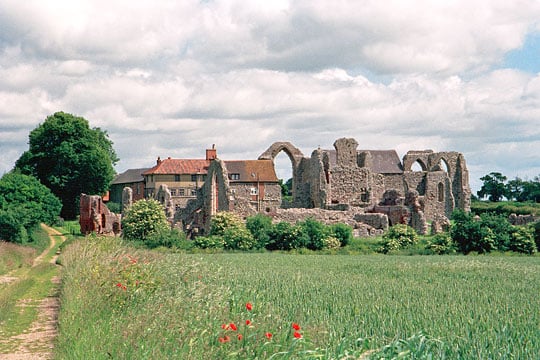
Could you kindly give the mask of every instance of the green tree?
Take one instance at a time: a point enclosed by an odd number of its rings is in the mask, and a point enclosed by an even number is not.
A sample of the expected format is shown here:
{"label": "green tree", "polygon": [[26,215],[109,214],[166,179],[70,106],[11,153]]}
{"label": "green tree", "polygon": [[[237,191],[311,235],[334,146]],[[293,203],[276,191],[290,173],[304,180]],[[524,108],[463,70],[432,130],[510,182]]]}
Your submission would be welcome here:
{"label": "green tree", "polygon": [[114,176],[113,166],[118,159],[106,132],[98,128],[90,128],[87,120],[62,112],[58,112],[46,118],[45,122],[32,130],[29,136],[29,150],[23,153],[16,163],[16,169],[20,169],[22,173],[35,176],[57,196],[62,202],[63,206],[61,214],[64,218],[73,219],[78,214],[79,208],[78,201],[81,193],[94,194],[101,194],[106,192]]}
{"label": "green tree", "polygon": [[0,180],[0,239],[16,242],[23,243],[28,239],[27,232],[28,231],[42,222],[52,225],[60,214],[61,204],[60,200],[46,187],[33,177],[13,172],[4,175]]}
{"label": "green tree", "polygon": [[501,201],[506,192],[506,186],[504,183],[506,180],[506,176],[498,172],[492,172],[480,178],[484,182],[481,188],[477,193],[479,198],[483,198],[487,196],[489,200],[494,202]]}
{"label": "green tree", "polygon": [[498,172],[492,172],[479,179],[483,181],[481,189],[476,194],[481,198],[487,196],[490,201],[496,202],[500,201],[505,194],[506,190],[506,186],[504,182],[508,179],[505,176]]}
{"label": "green tree", "polygon": [[145,242],[148,238],[155,242],[152,237],[161,234],[167,233],[170,229],[163,207],[157,200],[151,199],[144,199],[136,202],[128,209],[122,221],[123,238],[130,240],[139,240]]}

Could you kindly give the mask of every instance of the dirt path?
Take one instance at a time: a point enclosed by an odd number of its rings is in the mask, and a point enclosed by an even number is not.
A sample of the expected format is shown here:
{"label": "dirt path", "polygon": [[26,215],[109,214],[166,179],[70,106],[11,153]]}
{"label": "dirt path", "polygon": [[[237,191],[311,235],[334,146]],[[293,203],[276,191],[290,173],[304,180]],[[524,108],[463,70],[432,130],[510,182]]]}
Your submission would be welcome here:
{"label": "dirt path", "polygon": [[[33,306],[37,309],[37,318],[28,329],[24,330],[23,333],[10,336],[6,338],[0,339],[0,345],[5,344],[9,344],[11,348],[16,347],[16,351],[9,353],[0,353],[0,359],[5,360],[43,360],[52,358],[52,351],[57,333],[57,327],[59,304],[58,292],[60,280],[57,270],[55,275],[49,279],[53,284],[53,290],[45,298],[39,299],[22,299],[18,301],[17,306],[21,308]],[[50,246],[37,257],[35,259],[32,267],[35,267],[45,261],[51,255],[49,262],[55,264],[57,255],[53,253],[57,243],[65,241],[65,237],[55,229],[42,225],[43,229],[48,233],[50,240]],[[15,273],[9,276],[12,282],[26,275]]]}

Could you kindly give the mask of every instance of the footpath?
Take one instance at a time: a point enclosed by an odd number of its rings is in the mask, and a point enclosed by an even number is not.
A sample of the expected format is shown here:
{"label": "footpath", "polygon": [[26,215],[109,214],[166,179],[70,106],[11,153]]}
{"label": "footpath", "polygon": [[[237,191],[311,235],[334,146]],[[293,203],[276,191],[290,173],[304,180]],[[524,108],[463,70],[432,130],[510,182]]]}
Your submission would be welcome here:
{"label": "footpath", "polygon": [[65,241],[65,237],[55,229],[42,224],[42,228],[48,233],[50,240],[50,246],[34,259],[32,267],[17,269],[0,277],[0,285],[4,291],[9,291],[15,295],[15,310],[12,318],[8,319],[4,324],[0,323],[0,360],[43,360],[52,359],[54,344],[57,333],[57,327],[59,304],[60,266],[56,265],[57,251],[59,245]]}

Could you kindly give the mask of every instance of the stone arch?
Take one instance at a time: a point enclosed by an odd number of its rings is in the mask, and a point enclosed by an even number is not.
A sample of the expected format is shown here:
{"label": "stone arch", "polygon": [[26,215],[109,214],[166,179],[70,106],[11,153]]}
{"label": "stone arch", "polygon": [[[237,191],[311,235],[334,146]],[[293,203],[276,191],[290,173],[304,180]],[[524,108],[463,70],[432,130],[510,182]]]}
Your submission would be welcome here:
{"label": "stone arch", "polygon": [[450,174],[454,174],[455,168],[454,170],[455,165],[454,165],[456,161],[452,155],[448,153],[437,153],[432,156],[430,160],[430,171],[444,171]]}
{"label": "stone arch", "polygon": [[422,171],[429,171],[429,159],[433,152],[432,150],[425,150],[421,151],[417,150],[411,150],[406,153],[403,158],[403,167],[404,171],[412,171],[413,164],[418,163],[422,169]]}
{"label": "stone arch", "polygon": [[274,161],[275,157],[282,151],[286,153],[290,159],[293,167],[293,169],[298,167],[301,161],[304,156],[302,152],[297,148],[289,142],[275,142],[264,152],[259,156],[258,160],[270,160]]}
{"label": "stone arch", "polygon": [[297,184],[300,165],[304,157],[303,153],[290,142],[275,142],[264,152],[259,156],[258,160],[271,160],[275,165],[274,161],[278,154],[283,151],[289,158],[291,162],[292,168],[292,192],[293,200],[295,196]]}
{"label": "stone arch", "polygon": [[420,159],[418,159],[412,163],[410,171],[418,171],[418,170],[415,170],[414,167],[417,163],[418,164],[421,170],[419,170],[420,171],[424,172],[427,171],[427,167],[425,163]]}

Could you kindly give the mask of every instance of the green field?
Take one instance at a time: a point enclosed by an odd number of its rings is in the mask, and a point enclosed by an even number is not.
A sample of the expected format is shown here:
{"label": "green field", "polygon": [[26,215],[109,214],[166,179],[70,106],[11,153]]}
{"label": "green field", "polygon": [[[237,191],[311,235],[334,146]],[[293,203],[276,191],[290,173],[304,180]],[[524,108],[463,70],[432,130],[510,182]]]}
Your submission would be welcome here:
{"label": "green field", "polygon": [[[385,354],[402,352],[425,357],[456,359],[533,359],[540,353],[540,258],[523,256],[368,256],[294,255],[274,253],[232,254],[175,254],[144,251],[122,246],[116,240],[98,238],[76,242],[65,249],[61,261],[65,265],[61,299],[60,334],[55,356],[60,359],[90,358],[103,359],[129,359],[320,358],[324,359],[357,358],[369,349],[373,358],[384,358]],[[292,323],[300,324],[302,339],[296,339],[293,335]],[[222,324],[236,324],[237,330],[223,330]],[[245,310],[247,301],[253,305],[253,311]]]}

